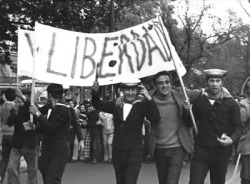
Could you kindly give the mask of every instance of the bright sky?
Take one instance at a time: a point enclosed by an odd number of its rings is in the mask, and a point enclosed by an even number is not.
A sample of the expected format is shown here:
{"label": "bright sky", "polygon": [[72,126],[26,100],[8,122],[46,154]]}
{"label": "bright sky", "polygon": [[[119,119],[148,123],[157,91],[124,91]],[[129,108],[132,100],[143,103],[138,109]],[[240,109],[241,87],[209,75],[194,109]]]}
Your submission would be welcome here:
{"label": "bright sky", "polygon": [[[222,25],[218,25],[217,27],[227,27],[228,23],[226,17],[227,19],[228,15],[227,10],[230,9],[235,12],[236,12],[237,16],[237,17],[241,18],[244,24],[250,24],[250,19],[249,15],[247,15],[241,6],[239,2],[240,1],[241,1],[243,5],[250,15],[250,3],[246,0],[206,0],[206,5],[211,4],[213,8],[209,9],[209,14],[222,18]],[[203,0],[190,0],[189,11],[189,15],[200,15],[201,8],[203,4]],[[175,0],[173,4],[175,5],[176,9],[175,8],[176,15],[183,15],[185,12],[187,6],[185,2],[185,0]],[[208,35],[211,29],[211,25],[215,23],[214,21],[215,20],[207,19],[203,20],[202,28],[204,32],[206,32]]]}
{"label": "bright sky", "polygon": [[[220,16],[224,16],[223,15],[227,8],[228,10],[229,8],[236,12],[239,17],[242,18],[243,22],[247,24],[250,24],[250,18],[245,12],[241,6],[239,1],[241,1],[242,4],[248,12],[250,15],[250,2],[247,1],[249,0],[207,0],[207,2],[213,4],[215,9],[213,13],[216,15]],[[201,1],[202,0],[191,0],[195,2]]]}

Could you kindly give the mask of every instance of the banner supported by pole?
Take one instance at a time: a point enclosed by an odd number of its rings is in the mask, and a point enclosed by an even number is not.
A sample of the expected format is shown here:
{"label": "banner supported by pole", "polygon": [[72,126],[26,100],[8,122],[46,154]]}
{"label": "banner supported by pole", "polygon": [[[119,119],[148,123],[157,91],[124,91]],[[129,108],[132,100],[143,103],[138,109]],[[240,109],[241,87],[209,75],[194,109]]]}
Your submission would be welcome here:
{"label": "banner supported by pole", "polygon": [[[172,57],[175,68],[178,78],[179,78],[183,93],[186,101],[189,101],[185,88],[183,81],[178,69],[178,65],[177,65],[175,60],[172,54],[173,53],[170,48],[169,51]],[[194,116],[191,108],[189,111],[192,121],[193,125],[196,135],[198,134],[198,131]],[[169,34],[167,33],[166,33],[163,22],[160,16],[158,16],[162,29],[163,30],[165,39],[167,40],[166,34],[167,35]]]}

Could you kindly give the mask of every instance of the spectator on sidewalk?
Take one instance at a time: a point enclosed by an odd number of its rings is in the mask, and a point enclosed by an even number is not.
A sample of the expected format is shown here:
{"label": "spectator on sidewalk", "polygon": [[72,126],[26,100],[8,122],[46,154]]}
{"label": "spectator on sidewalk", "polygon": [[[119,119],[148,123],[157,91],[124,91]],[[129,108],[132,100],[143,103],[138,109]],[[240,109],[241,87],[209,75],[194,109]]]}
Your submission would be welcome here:
{"label": "spectator on sidewalk", "polygon": [[99,114],[100,120],[102,121],[103,129],[103,139],[104,157],[104,161],[110,163],[112,162],[112,147],[114,132],[114,122],[113,115],[109,113],[106,113],[101,111]]}
{"label": "spectator on sidewalk", "polygon": [[7,119],[8,119],[10,115],[10,111],[13,109],[15,109],[15,103],[14,101],[16,97],[16,93],[14,89],[10,88],[8,88],[5,92],[6,101],[3,104],[1,108],[1,112],[2,134],[3,134],[2,139],[2,144],[1,142],[2,148],[2,159],[0,162],[0,174],[1,180],[0,178],[0,183],[4,181],[4,179],[7,167],[9,160],[10,153],[12,148],[12,141],[14,130],[14,126],[8,126],[7,123]]}
{"label": "spectator on sidewalk", "polygon": [[246,82],[247,98],[244,99],[239,102],[240,105],[241,119],[244,124],[244,129],[243,134],[240,139],[237,151],[240,155],[241,153],[241,166],[242,164],[240,176],[241,180],[241,184],[250,184],[250,81]]}
{"label": "spectator on sidewalk", "polygon": [[29,127],[30,121],[30,115],[29,111],[30,101],[30,94],[28,97],[27,93],[25,99],[23,95],[20,90],[18,92],[16,102],[19,107],[18,109],[12,109],[11,114],[6,123],[10,126],[14,126],[14,132],[11,151],[8,166],[8,184],[20,184],[19,171],[19,167],[22,155],[27,164],[27,183],[32,184],[37,184],[38,182],[37,169],[38,171],[38,135]]}
{"label": "spectator on sidewalk", "polygon": [[84,145],[84,149],[80,152],[79,157],[80,160],[83,161],[85,160],[84,155],[84,154],[86,147],[87,134],[87,130],[88,126],[87,121],[88,120],[87,115],[86,107],[84,103],[81,103],[79,106],[80,113],[79,116],[79,122],[81,129],[81,130],[83,137]]}
{"label": "spectator on sidewalk", "polygon": [[91,138],[90,147],[90,153],[91,163],[94,164],[95,164],[101,161],[102,157],[101,141],[102,129],[102,124],[99,117],[99,113],[100,111],[95,109],[91,104],[88,108],[88,112],[87,116],[88,118],[88,122],[90,134],[90,140]]}

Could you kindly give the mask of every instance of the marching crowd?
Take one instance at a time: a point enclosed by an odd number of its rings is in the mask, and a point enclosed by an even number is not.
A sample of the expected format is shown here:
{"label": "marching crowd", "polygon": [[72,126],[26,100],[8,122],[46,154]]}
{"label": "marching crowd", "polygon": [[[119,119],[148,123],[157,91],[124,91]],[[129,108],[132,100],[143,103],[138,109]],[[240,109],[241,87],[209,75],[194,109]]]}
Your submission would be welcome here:
{"label": "marching crowd", "polygon": [[[158,72],[153,79],[155,89],[150,91],[146,89],[139,79],[128,77],[121,82],[121,88],[123,95],[113,100],[101,99],[99,95],[99,85],[96,80],[92,87],[92,100],[83,102],[76,106],[73,100],[65,98],[66,89],[60,84],[51,84],[47,87],[48,103],[41,107],[38,106],[31,101],[31,92],[27,90],[21,91],[10,88],[2,92],[1,113],[2,135],[2,159],[0,163],[0,175],[2,183],[6,172],[8,173],[7,184],[20,184],[19,176],[20,160],[23,156],[27,164],[28,184],[38,184],[38,179],[37,175],[39,170],[45,184],[61,184],[66,163],[80,161],[95,164],[102,161],[113,164],[117,184],[136,184],[143,159],[149,162],[154,159],[158,176],[159,184],[178,184],[184,160],[191,157],[190,172],[190,177],[186,182],[192,184],[203,184],[209,171],[211,184],[225,184],[227,169],[233,146],[241,157],[241,184],[250,184],[250,81],[246,83],[247,97],[237,102],[223,85],[224,78],[227,72],[219,69],[204,70],[207,87],[203,89],[192,90],[179,88],[172,85],[171,74],[166,71]],[[197,125],[197,131],[193,130]]]}

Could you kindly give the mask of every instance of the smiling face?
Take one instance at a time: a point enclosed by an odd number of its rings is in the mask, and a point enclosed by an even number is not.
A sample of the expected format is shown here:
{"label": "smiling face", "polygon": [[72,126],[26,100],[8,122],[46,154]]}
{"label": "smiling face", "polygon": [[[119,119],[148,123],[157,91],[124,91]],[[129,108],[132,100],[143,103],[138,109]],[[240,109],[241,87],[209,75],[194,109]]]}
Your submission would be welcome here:
{"label": "smiling face", "polygon": [[209,78],[208,80],[207,78],[207,83],[208,89],[210,94],[214,96],[219,94],[221,93],[221,89],[223,85],[223,79],[221,78]]}
{"label": "smiling face", "polygon": [[158,94],[163,97],[166,97],[171,94],[171,84],[170,79],[168,75],[162,75],[160,76],[155,80],[155,84],[157,91]]}
{"label": "smiling face", "polygon": [[132,103],[136,100],[138,92],[138,87],[136,86],[132,87],[124,87],[123,89],[124,99],[126,103]]}

